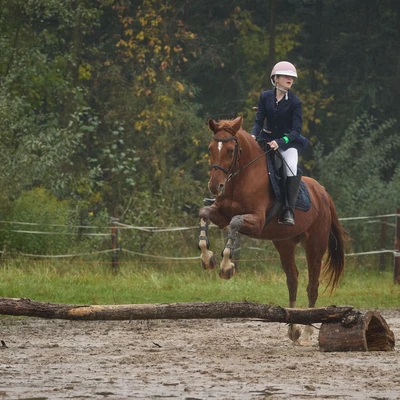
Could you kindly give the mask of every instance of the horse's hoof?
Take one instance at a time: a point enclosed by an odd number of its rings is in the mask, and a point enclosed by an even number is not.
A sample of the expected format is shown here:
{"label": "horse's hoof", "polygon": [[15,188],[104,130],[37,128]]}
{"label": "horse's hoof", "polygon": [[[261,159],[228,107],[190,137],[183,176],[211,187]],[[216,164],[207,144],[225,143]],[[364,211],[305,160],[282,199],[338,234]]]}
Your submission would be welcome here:
{"label": "horse's hoof", "polygon": [[210,270],[215,268],[216,264],[216,260],[213,252],[211,251],[209,251],[209,260],[206,262],[201,259],[201,264],[204,270]]}
{"label": "horse's hoof", "polygon": [[288,336],[290,340],[297,343],[299,338],[300,338],[301,334],[301,330],[299,327],[295,326],[295,327],[291,325],[288,329]]}
{"label": "horse's hoof", "polygon": [[234,276],[235,272],[235,267],[233,263],[232,266],[230,269],[224,270],[221,269],[219,272],[219,276],[221,279],[225,279],[228,280],[232,278]]}
{"label": "horse's hoof", "polygon": [[310,325],[306,325],[304,328],[303,332],[299,340],[299,344],[302,346],[310,347],[312,346],[311,337],[314,331],[314,328]]}
{"label": "horse's hoof", "polygon": [[297,343],[301,346],[306,347],[312,347],[312,344],[310,340],[301,340]]}

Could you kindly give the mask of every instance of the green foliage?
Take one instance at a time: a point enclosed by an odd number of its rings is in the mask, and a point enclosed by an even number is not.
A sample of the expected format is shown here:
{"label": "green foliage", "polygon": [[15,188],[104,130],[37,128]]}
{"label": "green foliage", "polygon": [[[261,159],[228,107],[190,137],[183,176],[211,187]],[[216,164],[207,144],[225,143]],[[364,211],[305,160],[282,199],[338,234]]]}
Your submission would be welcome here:
{"label": "green foliage", "polygon": [[[208,118],[222,119],[245,115],[245,129],[251,129],[254,119],[253,108],[262,89],[270,88],[269,75],[273,62],[286,58],[298,66],[299,78],[294,89],[304,103],[304,132],[316,146],[302,155],[307,170],[319,175],[332,194],[342,216],[369,215],[395,211],[399,181],[398,123],[393,121],[399,114],[399,77],[400,9],[397,2],[350,0],[344,4],[330,0],[311,2],[288,2],[216,1],[98,0],[1,0],[0,6],[0,212],[5,215],[22,193],[36,187],[46,188],[58,199],[77,205],[81,222],[90,211],[97,215],[112,215],[135,225],[173,226],[194,223],[202,198],[207,195],[207,145],[210,137],[205,123]],[[375,116],[373,123],[367,116],[363,122],[352,123],[362,113]],[[143,242],[159,245],[157,240]]]}
{"label": "green foliage", "polygon": [[326,155],[322,155],[322,148],[317,148],[316,155],[318,170],[318,177],[333,197],[336,205],[342,216],[353,216],[362,215],[368,212],[374,214],[394,212],[398,193],[400,168],[395,156],[400,151],[400,137],[394,128],[395,120],[389,120],[381,124],[373,117],[363,114],[352,123],[346,131],[341,141],[337,144],[332,152]]}
{"label": "green foliage", "polygon": [[65,201],[59,201],[48,191],[42,188],[37,188],[30,191],[26,191],[17,199],[13,203],[5,225],[6,230],[4,235],[3,242],[6,249],[11,252],[15,251],[27,254],[37,254],[41,255],[54,254],[65,254],[72,248],[76,238],[76,232],[73,226],[75,222],[69,202]]}
{"label": "green foliage", "polygon": [[26,176],[27,172],[27,168],[21,164],[26,163],[28,156],[26,153],[20,151],[19,143],[22,137],[29,135],[33,121],[33,116],[27,112],[29,105],[23,98],[15,98],[2,87],[0,85],[0,182],[1,204],[7,203],[9,197],[13,197],[18,194],[22,187],[31,180]]}
{"label": "green foliage", "polygon": [[[340,141],[331,153],[322,156],[322,147],[316,147],[317,176],[319,180],[326,188],[333,198],[340,217],[352,217],[374,215],[393,214],[398,206],[398,195],[400,187],[400,167],[397,161],[396,156],[400,149],[400,138],[395,128],[395,120],[389,120],[381,124],[373,117],[363,114],[351,124]],[[351,235],[357,239],[356,248],[370,251],[380,246],[380,229],[372,225],[366,226],[364,220],[357,224],[353,222],[349,227]]]}
{"label": "green foliage", "polygon": [[[97,22],[100,14],[98,9],[88,2],[66,3],[59,0],[25,1],[18,1],[3,3],[0,15],[4,34],[0,43],[0,49],[4,57],[0,64],[1,78],[1,102],[8,106],[0,106],[1,111],[9,109],[9,123],[1,131],[3,151],[2,166],[6,172],[2,178],[5,182],[16,181],[10,187],[10,194],[16,196],[23,188],[40,185],[49,188],[59,195],[70,194],[72,188],[67,188],[69,182],[74,180],[72,172],[68,168],[82,138],[81,132],[71,129],[71,115],[79,111],[84,103],[84,89],[78,79],[80,43],[85,34],[89,34]],[[87,46],[85,51],[90,52],[91,47]],[[78,165],[77,176],[81,172]]]}

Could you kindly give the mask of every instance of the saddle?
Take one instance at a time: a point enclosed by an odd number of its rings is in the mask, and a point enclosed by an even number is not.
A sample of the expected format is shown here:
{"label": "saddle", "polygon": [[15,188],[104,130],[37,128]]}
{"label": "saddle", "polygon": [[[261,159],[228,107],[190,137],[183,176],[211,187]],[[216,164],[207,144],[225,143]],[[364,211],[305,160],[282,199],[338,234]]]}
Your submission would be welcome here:
{"label": "saddle", "polygon": [[[285,170],[283,167],[284,163],[282,162],[280,167],[277,167],[276,158],[282,156],[277,152],[268,151],[266,154],[269,177],[276,199],[273,205],[267,214],[265,225],[266,225],[272,220],[274,216],[282,210],[285,202],[284,185],[286,177],[285,174]],[[308,211],[311,206],[311,202],[308,189],[305,183],[301,180],[300,183],[299,190],[295,205],[295,208],[304,211]],[[299,167],[297,171],[297,176],[301,179],[302,171]]]}

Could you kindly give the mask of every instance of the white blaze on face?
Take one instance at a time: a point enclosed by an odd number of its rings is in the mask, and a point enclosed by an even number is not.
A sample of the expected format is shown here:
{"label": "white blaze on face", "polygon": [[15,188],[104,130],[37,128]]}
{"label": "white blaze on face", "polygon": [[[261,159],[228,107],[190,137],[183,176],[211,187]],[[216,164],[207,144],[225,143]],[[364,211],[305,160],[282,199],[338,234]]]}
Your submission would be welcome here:
{"label": "white blaze on face", "polygon": [[218,142],[218,148],[219,152],[221,152],[223,144],[222,142]]}

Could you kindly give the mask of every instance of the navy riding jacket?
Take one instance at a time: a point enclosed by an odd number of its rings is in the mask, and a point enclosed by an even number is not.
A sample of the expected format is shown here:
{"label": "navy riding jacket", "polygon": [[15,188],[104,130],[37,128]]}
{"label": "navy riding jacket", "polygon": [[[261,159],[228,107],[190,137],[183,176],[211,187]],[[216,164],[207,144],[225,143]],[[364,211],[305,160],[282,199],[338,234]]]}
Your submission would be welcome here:
{"label": "navy riding jacket", "polygon": [[[261,93],[258,103],[258,108],[254,125],[251,134],[256,136],[257,141],[265,141],[269,142],[274,140],[278,143],[279,147],[283,150],[293,147],[299,150],[305,149],[309,143],[308,139],[301,135],[302,123],[302,101],[290,91],[287,94],[289,99],[286,99],[286,94],[278,103],[276,100],[276,89],[272,89]],[[282,136],[287,137],[290,142],[286,143]],[[264,122],[266,119],[266,126],[264,129]]]}

